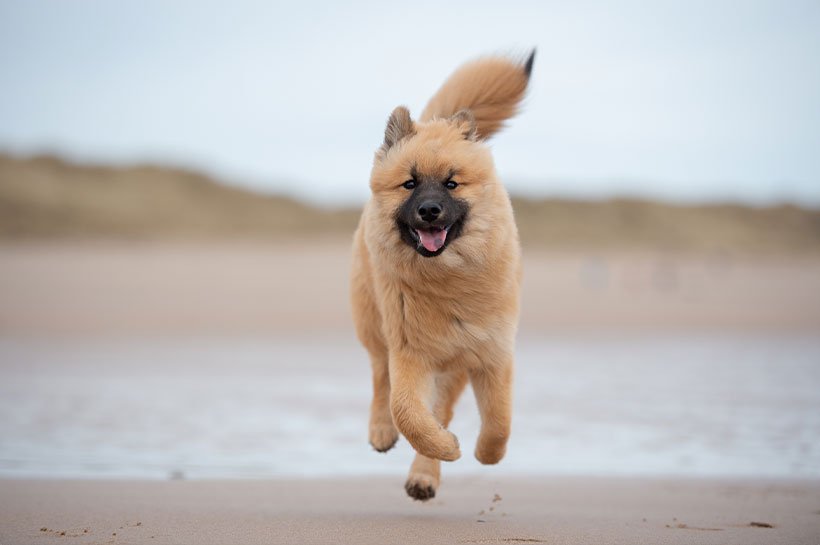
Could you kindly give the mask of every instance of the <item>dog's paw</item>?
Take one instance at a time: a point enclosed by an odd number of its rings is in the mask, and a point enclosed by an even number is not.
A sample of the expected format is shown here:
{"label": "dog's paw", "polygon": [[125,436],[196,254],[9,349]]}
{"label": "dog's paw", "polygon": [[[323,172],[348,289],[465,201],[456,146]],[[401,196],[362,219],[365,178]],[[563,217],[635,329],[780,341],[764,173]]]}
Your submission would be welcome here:
{"label": "dog's paw", "polygon": [[445,461],[454,461],[460,458],[461,454],[457,437],[452,433],[446,430],[442,429],[438,435],[433,439],[417,445],[413,445],[414,449],[419,453],[429,458]]}
{"label": "dog's paw", "polygon": [[446,434],[447,437],[442,454],[437,458],[443,461],[455,461],[461,457],[459,442],[456,436],[451,432],[447,431]]}
{"label": "dog's paw", "polygon": [[371,424],[369,430],[369,442],[376,451],[384,453],[390,450],[397,443],[399,436],[398,432],[392,422],[389,423]]}
{"label": "dog's paw", "polygon": [[415,500],[425,502],[435,497],[438,484],[433,476],[422,473],[411,473],[408,478],[405,484],[405,489],[408,495]]}
{"label": "dog's paw", "polygon": [[504,456],[506,452],[506,446],[507,442],[506,437],[496,437],[488,439],[480,436],[475,449],[475,458],[481,463],[487,465],[497,464]]}

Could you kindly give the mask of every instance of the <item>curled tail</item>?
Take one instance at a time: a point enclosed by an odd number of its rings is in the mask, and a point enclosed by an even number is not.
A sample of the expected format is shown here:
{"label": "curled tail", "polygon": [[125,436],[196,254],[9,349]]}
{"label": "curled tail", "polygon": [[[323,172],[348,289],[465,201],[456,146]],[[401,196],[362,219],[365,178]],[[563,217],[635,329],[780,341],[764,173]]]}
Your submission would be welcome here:
{"label": "curled tail", "polygon": [[476,120],[477,138],[486,140],[502,128],[505,121],[517,113],[519,105],[525,94],[532,69],[535,53],[534,49],[526,60],[522,62],[500,57],[483,58],[466,64],[455,71],[429,101],[421,116],[419,121],[427,121],[437,118],[448,118],[463,110],[470,110]]}

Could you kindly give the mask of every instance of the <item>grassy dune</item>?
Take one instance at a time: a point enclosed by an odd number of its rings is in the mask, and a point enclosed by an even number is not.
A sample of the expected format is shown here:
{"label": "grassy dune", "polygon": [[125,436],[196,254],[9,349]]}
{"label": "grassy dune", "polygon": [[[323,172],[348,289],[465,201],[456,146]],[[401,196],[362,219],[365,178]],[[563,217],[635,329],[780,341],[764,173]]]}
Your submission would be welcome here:
{"label": "grassy dune", "polygon": [[[154,166],[120,168],[72,164],[53,157],[16,158],[0,154],[0,240],[118,238],[149,239],[202,239],[227,238],[281,239],[321,237],[348,238],[355,227],[359,211],[354,209],[324,210],[282,196],[268,196],[225,185],[195,172]],[[820,253],[820,211],[788,205],[760,208],[731,204],[709,205],[675,205],[630,199],[619,199],[593,202],[556,199],[535,200],[513,199],[523,243],[527,246],[560,249],[726,251],[761,253]]]}
{"label": "grassy dune", "polygon": [[221,184],[201,174],[183,170],[155,166],[113,167],[76,165],[51,157],[20,159],[0,155],[0,238],[82,238],[97,237],[168,238],[259,237],[270,238],[344,233],[346,237],[355,227],[358,214],[357,210],[321,210],[285,197],[264,195]]}
{"label": "grassy dune", "polygon": [[617,199],[595,202],[548,199],[537,201],[514,199],[515,211],[524,244],[564,248],[629,249],[757,253],[820,253],[820,211],[789,205],[754,207],[736,204],[678,205],[632,199]]}

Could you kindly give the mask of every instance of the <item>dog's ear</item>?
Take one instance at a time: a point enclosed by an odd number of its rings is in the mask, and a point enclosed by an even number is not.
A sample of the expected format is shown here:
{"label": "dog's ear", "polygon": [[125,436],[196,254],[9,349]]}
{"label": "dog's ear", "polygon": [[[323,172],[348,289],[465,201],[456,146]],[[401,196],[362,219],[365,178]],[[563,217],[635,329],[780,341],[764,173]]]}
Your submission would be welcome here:
{"label": "dog's ear", "polygon": [[465,139],[472,141],[476,141],[477,137],[477,126],[475,117],[471,111],[467,109],[462,109],[449,118],[449,121],[459,128],[460,128]]}
{"label": "dog's ear", "polygon": [[415,127],[410,115],[409,110],[403,106],[399,106],[393,110],[390,116],[385,130],[384,141],[382,148],[384,152],[396,144],[402,139],[415,133]]}

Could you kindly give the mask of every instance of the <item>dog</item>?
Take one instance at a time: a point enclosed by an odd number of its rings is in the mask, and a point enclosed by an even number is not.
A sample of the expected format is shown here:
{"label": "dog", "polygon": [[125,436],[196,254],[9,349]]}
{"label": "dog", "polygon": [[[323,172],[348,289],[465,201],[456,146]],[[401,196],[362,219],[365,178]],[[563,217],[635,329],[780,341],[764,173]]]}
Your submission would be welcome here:
{"label": "dog", "polygon": [[373,396],[370,409],[369,442],[378,453],[392,449],[401,433],[417,452],[404,487],[411,498],[423,501],[433,498],[440,484],[440,461],[454,461],[461,456],[458,439],[447,429],[456,402],[469,380],[473,388],[482,420],[474,456],[483,464],[495,464],[503,458],[510,433],[514,343],[518,320],[521,273],[520,244],[509,196],[496,174],[489,147],[485,144],[517,112],[528,87],[535,50],[524,60],[488,56],[464,65],[452,74],[430,100],[417,122],[412,120],[407,107],[399,106],[390,114],[381,147],[376,151],[370,179],[371,194],[354,236],[351,299],[357,336],[369,354],[373,380]]}

